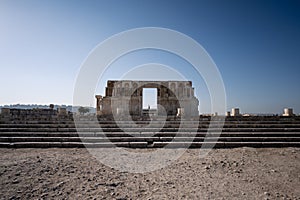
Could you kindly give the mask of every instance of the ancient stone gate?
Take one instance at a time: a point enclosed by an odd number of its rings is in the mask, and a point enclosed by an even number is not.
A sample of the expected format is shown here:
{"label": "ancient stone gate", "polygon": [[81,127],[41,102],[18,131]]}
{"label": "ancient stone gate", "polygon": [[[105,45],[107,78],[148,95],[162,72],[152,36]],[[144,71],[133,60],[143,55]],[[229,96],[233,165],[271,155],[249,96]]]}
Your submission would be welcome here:
{"label": "ancient stone gate", "polygon": [[143,88],[157,88],[157,102],[158,106],[157,111],[158,115],[174,115],[183,114],[186,116],[198,116],[198,107],[199,103],[198,99],[194,95],[194,89],[191,81],[136,81],[124,80],[116,81],[108,80],[104,98],[102,95],[96,95],[96,101],[97,115],[110,115],[114,114],[121,115],[135,115],[139,116],[142,115],[143,107],[142,109],[143,95]]}

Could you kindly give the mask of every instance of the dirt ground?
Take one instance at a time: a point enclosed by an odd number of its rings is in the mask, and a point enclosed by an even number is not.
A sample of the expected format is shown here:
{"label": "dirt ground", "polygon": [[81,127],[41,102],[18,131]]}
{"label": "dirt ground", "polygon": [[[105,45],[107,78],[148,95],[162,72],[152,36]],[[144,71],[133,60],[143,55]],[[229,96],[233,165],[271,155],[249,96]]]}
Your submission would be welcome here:
{"label": "dirt ground", "polygon": [[100,163],[85,149],[53,149],[0,149],[0,199],[7,199],[124,199],[300,199],[300,148],[267,148],[261,149],[247,148],[225,149],[214,149],[204,158],[200,159],[198,149],[190,149],[170,166],[153,172],[137,174],[117,171]]}

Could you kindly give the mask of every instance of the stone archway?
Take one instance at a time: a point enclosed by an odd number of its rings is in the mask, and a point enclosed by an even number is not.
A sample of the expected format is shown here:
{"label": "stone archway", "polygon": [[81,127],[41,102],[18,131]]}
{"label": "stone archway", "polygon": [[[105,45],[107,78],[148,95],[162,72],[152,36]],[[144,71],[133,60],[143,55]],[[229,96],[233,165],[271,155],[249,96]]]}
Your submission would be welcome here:
{"label": "stone archway", "polygon": [[158,115],[176,115],[178,108],[184,110],[185,115],[190,116],[198,116],[198,107],[199,103],[198,99],[194,95],[194,89],[191,81],[132,81],[128,80],[114,81],[108,80],[106,90],[106,95],[103,97],[99,95],[96,95],[97,101],[97,115],[110,115],[114,113],[120,114],[121,112],[128,113],[131,115],[142,115],[143,107],[142,109],[143,88],[157,88],[157,102],[161,107],[157,109]]}

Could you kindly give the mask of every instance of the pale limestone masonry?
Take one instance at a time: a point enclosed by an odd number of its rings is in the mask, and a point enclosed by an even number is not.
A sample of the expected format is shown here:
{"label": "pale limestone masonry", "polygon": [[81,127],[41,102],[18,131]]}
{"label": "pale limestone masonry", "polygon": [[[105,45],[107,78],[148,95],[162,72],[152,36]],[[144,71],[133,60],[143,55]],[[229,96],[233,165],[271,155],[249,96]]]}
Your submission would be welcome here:
{"label": "pale limestone masonry", "polygon": [[239,108],[232,108],[231,115],[232,116],[240,116],[240,112]]}
{"label": "pale limestone masonry", "polygon": [[294,116],[293,111],[293,109],[291,108],[284,108],[284,111],[283,116]]}
{"label": "pale limestone masonry", "polygon": [[50,109],[42,109],[38,108],[32,109],[25,109],[5,108],[1,108],[0,122],[1,121],[14,121],[16,122],[21,121],[36,120],[36,121],[43,120],[48,121],[64,119],[72,119],[72,114],[69,112],[67,112],[66,108],[58,108],[57,110],[49,108]]}
{"label": "pale limestone masonry", "polygon": [[58,115],[62,116],[66,116],[68,113],[66,109],[67,108],[60,108],[56,109],[58,110]]}
{"label": "pale limestone masonry", "polygon": [[10,113],[10,108],[1,108],[1,114],[5,116],[9,115]]}
{"label": "pale limestone masonry", "polygon": [[[126,80],[116,81],[108,80],[105,95],[106,96],[96,95],[96,103],[97,115],[110,115],[114,114],[121,115],[129,115],[141,116],[143,112],[142,105],[143,99],[143,88],[157,88],[157,102],[158,106],[157,113],[159,115],[167,115],[172,116],[181,115],[184,113],[185,116],[199,116],[198,107],[199,103],[198,99],[194,95],[194,89],[191,81],[134,81]],[[178,109],[182,113],[177,113]]]}

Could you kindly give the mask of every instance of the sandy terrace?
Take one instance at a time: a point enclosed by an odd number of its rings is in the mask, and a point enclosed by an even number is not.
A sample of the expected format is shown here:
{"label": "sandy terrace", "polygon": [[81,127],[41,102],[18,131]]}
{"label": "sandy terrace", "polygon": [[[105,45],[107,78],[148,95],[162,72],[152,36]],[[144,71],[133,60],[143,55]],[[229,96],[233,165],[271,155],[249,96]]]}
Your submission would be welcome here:
{"label": "sandy terrace", "polygon": [[56,149],[0,149],[1,158],[0,165],[0,199],[7,199],[300,199],[300,148],[275,148],[255,149],[251,148],[217,149],[212,150],[207,157],[200,159],[198,149],[189,149],[182,157],[166,168],[152,172],[138,174],[118,171],[102,164],[92,157],[86,149]]}

